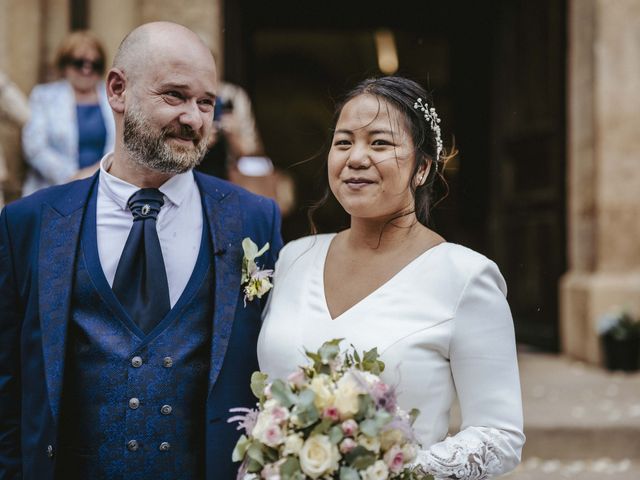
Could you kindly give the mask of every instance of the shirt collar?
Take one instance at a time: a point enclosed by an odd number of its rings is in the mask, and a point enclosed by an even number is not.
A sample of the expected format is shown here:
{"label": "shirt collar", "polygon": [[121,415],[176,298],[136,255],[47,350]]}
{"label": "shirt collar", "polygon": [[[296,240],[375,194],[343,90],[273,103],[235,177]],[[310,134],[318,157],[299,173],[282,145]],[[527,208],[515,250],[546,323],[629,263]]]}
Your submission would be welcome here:
{"label": "shirt collar", "polygon": [[[112,154],[108,154],[100,161],[100,169],[99,188],[107,195],[123,210],[127,210],[127,203],[130,197],[140,188],[121,179],[109,173],[112,161]],[[188,171],[180,174],[176,174],[159,187],[159,189],[169,202],[179,207],[185,199],[192,188],[196,188],[195,181],[192,171]]]}

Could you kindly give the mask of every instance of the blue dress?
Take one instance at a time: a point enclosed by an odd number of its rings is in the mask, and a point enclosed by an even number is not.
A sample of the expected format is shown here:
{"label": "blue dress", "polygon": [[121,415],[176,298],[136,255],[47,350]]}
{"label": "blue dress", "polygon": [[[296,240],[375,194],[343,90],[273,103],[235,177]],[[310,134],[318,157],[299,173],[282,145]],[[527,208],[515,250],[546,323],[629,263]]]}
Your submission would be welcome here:
{"label": "blue dress", "polygon": [[102,158],[106,141],[107,131],[99,104],[76,104],[77,112],[78,134],[78,164],[79,168],[91,166],[97,162]]}

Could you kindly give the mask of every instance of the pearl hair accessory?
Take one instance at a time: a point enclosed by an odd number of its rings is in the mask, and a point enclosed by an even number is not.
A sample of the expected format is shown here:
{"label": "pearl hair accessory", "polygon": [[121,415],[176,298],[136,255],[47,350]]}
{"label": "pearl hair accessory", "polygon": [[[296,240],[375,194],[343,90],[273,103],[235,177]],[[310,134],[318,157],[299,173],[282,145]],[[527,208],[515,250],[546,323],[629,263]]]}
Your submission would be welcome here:
{"label": "pearl hair accessory", "polygon": [[425,119],[429,122],[431,130],[434,132],[436,139],[436,145],[437,149],[436,154],[436,158],[435,160],[437,165],[441,153],[443,149],[443,143],[441,138],[440,119],[437,114],[435,108],[429,108],[427,102],[422,102],[424,101],[419,97],[414,105],[415,109],[421,110],[424,114]]}

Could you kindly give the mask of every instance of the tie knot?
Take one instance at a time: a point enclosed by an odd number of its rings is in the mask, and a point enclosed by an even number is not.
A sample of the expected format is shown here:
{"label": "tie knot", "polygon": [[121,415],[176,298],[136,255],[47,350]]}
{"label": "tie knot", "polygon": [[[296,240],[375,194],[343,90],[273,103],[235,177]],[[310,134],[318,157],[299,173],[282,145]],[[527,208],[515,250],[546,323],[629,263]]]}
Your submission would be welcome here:
{"label": "tie knot", "polygon": [[156,219],[164,202],[163,194],[158,189],[152,188],[145,188],[137,191],[130,197],[127,204],[134,217],[134,221],[150,218]]}

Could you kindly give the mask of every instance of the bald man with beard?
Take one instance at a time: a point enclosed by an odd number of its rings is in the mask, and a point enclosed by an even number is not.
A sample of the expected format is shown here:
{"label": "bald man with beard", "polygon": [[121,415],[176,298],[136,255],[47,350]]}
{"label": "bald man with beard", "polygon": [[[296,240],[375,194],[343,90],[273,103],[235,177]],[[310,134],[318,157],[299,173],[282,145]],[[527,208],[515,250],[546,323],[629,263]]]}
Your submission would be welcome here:
{"label": "bald man with beard", "polygon": [[0,216],[0,480],[98,479],[121,480],[233,479],[237,471],[230,458],[238,433],[226,421],[230,407],[251,407],[255,402],[250,390],[250,374],[257,369],[256,344],[264,298],[245,299],[242,281],[243,239],[248,237],[260,247],[268,243],[271,248],[257,260],[261,268],[272,269],[281,245],[279,213],[273,201],[251,194],[227,182],[192,171],[204,154],[211,131],[217,85],[215,64],[207,47],[192,31],[170,22],[155,22],[138,27],[123,40],[107,78],[107,90],[116,125],[115,151],[102,159],[99,171],[91,178],[44,190],[5,207]]}

